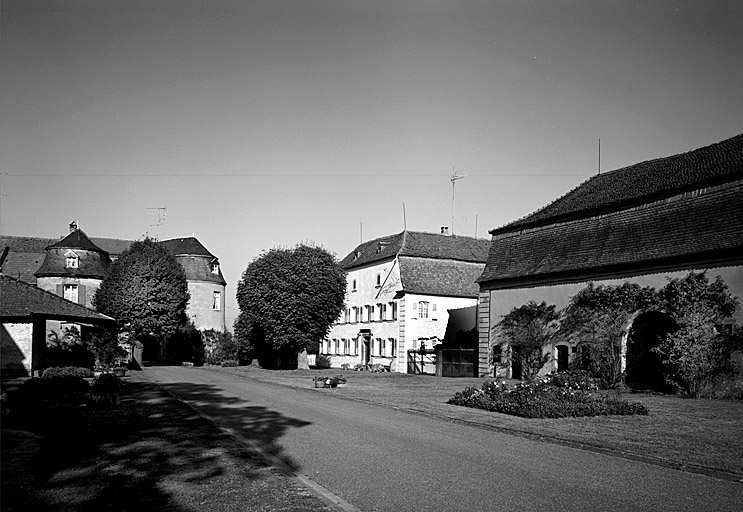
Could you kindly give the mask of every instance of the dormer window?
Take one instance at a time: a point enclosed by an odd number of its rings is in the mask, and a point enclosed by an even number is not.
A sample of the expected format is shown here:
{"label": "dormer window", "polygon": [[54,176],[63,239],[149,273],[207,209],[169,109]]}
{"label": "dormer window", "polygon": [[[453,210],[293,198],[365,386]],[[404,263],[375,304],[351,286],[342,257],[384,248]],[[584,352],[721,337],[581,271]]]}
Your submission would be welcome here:
{"label": "dormer window", "polygon": [[79,258],[77,254],[72,251],[65,252],[65,267],[75,269],[79,268]]}
{"label": "dormer window", "polygon": [[211,272],[214,274],[219,274],[219,263],[217,260],[213,260],[210,265]]}

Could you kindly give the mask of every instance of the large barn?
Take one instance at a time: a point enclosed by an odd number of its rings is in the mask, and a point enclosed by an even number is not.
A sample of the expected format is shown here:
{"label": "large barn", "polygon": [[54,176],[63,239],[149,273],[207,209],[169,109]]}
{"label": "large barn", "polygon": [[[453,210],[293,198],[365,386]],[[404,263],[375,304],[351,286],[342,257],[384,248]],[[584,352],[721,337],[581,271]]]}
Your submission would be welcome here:
{"label": "large barn", "polygon": [[[532,300],[564,307],[575,294],[589,283],[615,285],[629,282],[660,288],[671,278],[684,276],[690,271],[707,271],[709,278],[722,277],[735,297],[743,297],[743,134],[727,140],[681,154],[648,161],[594,176],[567,194],[531,215],[491,231],[492,238],[488,261],[478,282],[480,286],[478,309],[479,353],[479,372],[481,376],[493,375],[495,370],[489,356],[496,341],[494,326],[511,310]],[[551,359],[544,371],[555,369],[572,356],[572,346],[551,346]],[[728,323],[741,323],[743,316],[740,309]],[[634,315],[628,322],[627,329],[640,317]]]}

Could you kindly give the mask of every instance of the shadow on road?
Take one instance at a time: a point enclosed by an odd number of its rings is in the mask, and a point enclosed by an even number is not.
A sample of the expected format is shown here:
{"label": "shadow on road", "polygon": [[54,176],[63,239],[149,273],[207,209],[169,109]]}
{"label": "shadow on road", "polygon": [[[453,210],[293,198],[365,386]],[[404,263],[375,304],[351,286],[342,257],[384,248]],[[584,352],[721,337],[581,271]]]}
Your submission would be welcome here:
{"label": "shadow on road", "polygon": [[212,418],[218,418],[219,424],[230,427],[244,438],[254,443],[262,450],[278,458],[290,468],[294,470],[299,469],[294,461],[284,453],[282,447],[276,442],[288,429],[307,426],[312,423],[306,421],[287,417],[279,413],[262,406],[251,405],[246,401],[232,396],[224,395],[221,389],[208,385],[183,382],[182,383],[158,384],[166,391],[197,407],[202,412]]}
{"label": "shadow on road", "polygon": [[[271,485],[279,476],[252,452],[188,407],[170,397],[151,383],[128,382],[120,406],[109,410],[91,410],[84,406],[47,403],[24,409],[21,405],[2,424],[2,510],[154,510],[179,512],[189,510],[234,510],[235,505],[262,500],[276,500],[279,508],[282,498]],[[168,391],[204,405],[205,412],[217,412],[244,436],[293,467],[293,462],[283,454],[277,440],[290,428],[308,424],[234,398],[220,395],[214,388],[186,383],[162,386]]]}

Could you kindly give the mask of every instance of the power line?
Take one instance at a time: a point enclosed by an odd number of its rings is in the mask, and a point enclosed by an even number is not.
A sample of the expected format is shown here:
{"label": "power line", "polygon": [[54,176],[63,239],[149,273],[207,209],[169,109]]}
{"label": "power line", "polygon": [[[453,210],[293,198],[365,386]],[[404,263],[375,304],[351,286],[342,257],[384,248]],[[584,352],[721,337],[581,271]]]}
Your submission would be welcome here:
{"label": "power line", "polygon": [[[377,178],[381,177],[400,178],[408,177],[413,178],[434,177],[439,178],[442,174],[424,173],[407,174],[391,173],[364,173],[356,174],[352,173],[344,174],[322,173],[317,174],[287,173],[250,173],[246,174],[232,173],[219,173],[205,172],[203,173],[77,173],[55,174],[42,173],[38,174],[18,173],[2,173],[3,176],[21,178],[59,178],[82,177],[111,177],[134,178],[159,177],[172,177],[176,178],[191,177],[201,178],[206,177],[224,177],[269,178],[273,177],[310,178],[326,177],[331,178],[339,178],[360,177]],[[586,173],[499,173],[497,174],[471,174],[466,177],[474,178],[528,177],[587,177]]]}

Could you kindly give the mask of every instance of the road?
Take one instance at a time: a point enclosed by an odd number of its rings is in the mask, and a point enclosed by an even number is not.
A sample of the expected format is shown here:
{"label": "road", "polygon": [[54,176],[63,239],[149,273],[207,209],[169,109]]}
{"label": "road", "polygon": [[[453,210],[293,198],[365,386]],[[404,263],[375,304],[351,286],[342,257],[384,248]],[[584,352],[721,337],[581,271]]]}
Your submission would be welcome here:
{"label": "road", "polygon": [[364,511],[491,511],[536,510],[559,511],[660,511],[743,510],[743,484],[721,480],[601,454],[503,434],[407,412],[333,397],[334,390],[296,389],[196,368],[152,367],[146,370],[147,377],[225,426],[291,465],[295,470]]}

